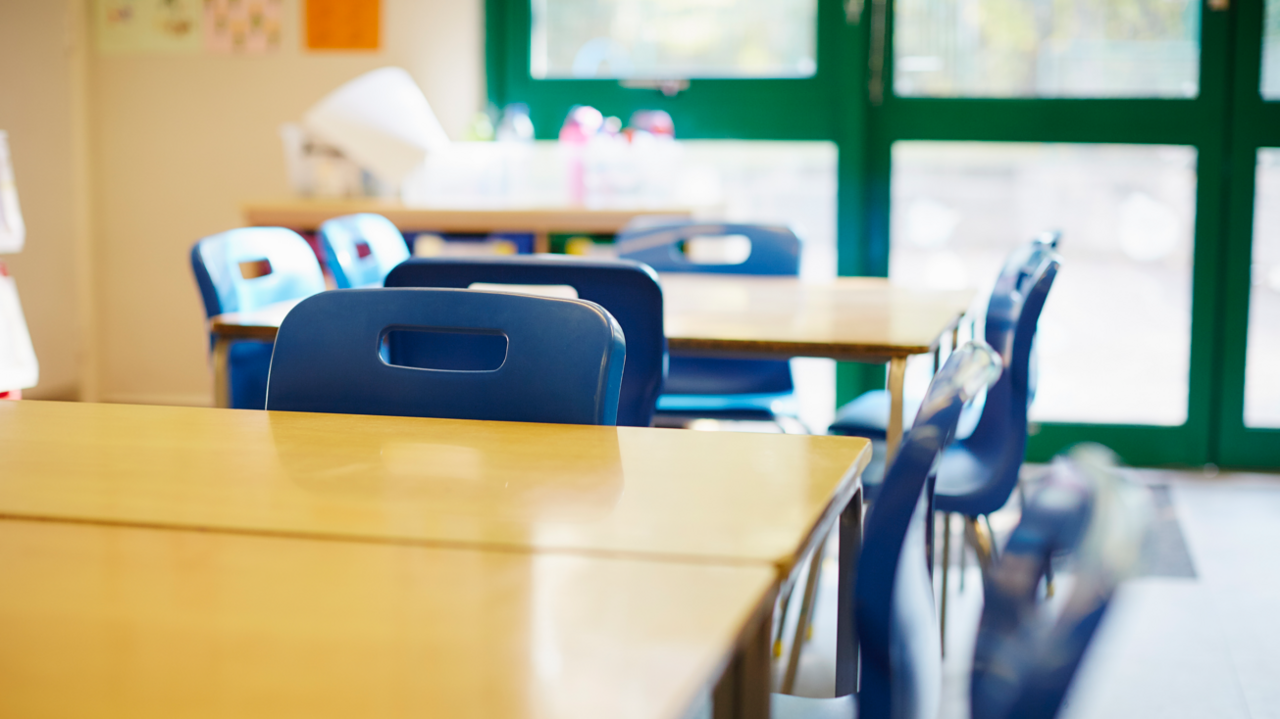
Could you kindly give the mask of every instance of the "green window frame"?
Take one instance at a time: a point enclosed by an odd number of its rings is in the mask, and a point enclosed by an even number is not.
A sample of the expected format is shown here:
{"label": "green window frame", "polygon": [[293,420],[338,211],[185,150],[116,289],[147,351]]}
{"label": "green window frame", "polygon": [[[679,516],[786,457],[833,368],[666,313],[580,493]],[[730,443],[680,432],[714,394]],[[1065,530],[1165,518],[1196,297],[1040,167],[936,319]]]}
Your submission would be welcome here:
{"label": "green window frame", "polygon": [[[1188,419],[1181,427],[1044,423],[1029,440],[1028,459],[1043,460],[1079,441],[1098,441],[1111,446],[1129,463],[1145,465],[1201,465],[1206,463],[1280,467],[1280,430],[1246,430],[1241,419],[1255,156],[1257,146],[1280,146],[1280,103],[1263,103],[1258,93],[1263,0],[1212,0],[1202,10],[1199,96],[1187,99],[988,99],[896,97],[893,93],[893,0],[818,0],[817,74],[804,80],[692,79],[688,89],[670,98],[655,90],[625,88],[611,80],[534,80],[529,73],[531,13],[529,0],[486,0],[486,74],[489,101],[499,107],[510,102],[527,102],[539,139],[553,139],[572,104],[592,104],[606,114],[625,118],[638,109],[663,109],[673,116],[679,137],[686,139],[827,140],[838,145],[837,243],[839,275],[888,275],[891,149],[894,142],[915,140],[1174,145],[1194,146],[1198,159],[1193,261]],[[838,375],[838,401],[845,402],[866,389],[884,386],[883,367],[842,363]]]}

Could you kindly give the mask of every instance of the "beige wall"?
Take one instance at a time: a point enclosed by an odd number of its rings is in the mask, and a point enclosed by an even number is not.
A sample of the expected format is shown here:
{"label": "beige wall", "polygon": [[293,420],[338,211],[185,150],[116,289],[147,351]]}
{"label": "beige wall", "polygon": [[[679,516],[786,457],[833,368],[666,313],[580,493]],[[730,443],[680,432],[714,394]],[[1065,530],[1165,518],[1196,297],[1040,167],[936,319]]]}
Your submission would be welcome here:
{"label": "beige wall", "polygon": [[384,0],[384,50],[376,53],[308,53],[300,50],[297,0],[286,2],[286,30],[281,53],[268,57],[95,57],[90,76],[96,219],[101,398],[108,401],[194,404],[212,401],[203,313],[189,265],[188,250],[198,238],[241,224],[238,206],[245,200],[285,196],[288,190],[277,127],[283,122],[297,120],[309,106],[334,87],[366,71],[390,64],[406,67],[418,81],[448,132],[458,138],[469,117],[483,105],[482,7],[479,0]]}
{"label": "beige wall", "polygon": [[[285,196],[288,192],[277,127],[295,120],[326,92],[363,72],[387,65],[402,65],[417,79],[449,134],[456,139],[483,101],[483,24],[481,0],[383,0],[383,51],[308,53],[300,50],[300,0],[285,0],[284,48],[274,55],[254,57],[153,55],[128,57],[99,55],[74,19],[83,17],[86,0],[1,0],[0,5],[0,129],[10,130],[20,194],[29,228],[29,249],[10,261],[19,285],[42,370],[41,384],[30,396],[75,396],[119,402],[207,404],[212,400],[203,312],[188,263],[189,247],[200,237],[242,224],[238,207],[246,200]],[[84,257],[84,270],[78,278],[72,263]]]}
{"label": "beige wall", "polygon": [[77,118],[82,116],[84,98],[82,57],[70,5],[56,0],[3,0],[0,4],[0,129],[8,131],[22,209],[27,228],[27,245],[24,253],[3,257],[15,277],[41,368],[40,384],[26,395],[47,398],[75,398],[81,389],[88,327],[80,315],[80,307],[88,298],[82,275],[83,256],[78,245],[87,157],[78,134]]}

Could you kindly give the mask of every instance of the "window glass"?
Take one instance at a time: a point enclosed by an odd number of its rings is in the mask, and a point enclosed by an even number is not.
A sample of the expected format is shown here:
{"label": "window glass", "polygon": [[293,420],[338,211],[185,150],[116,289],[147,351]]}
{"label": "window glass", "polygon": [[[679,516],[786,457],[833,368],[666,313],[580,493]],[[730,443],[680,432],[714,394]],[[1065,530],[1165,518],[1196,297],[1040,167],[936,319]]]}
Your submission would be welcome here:
{"label": "window glass", "polygon": [[1256,175],[1254,234],[1252,246],[1252,277],[1248,323],[1244,417],[1245,426],[1264,428],[1280,428],[1280,342],[1280,149],[1269,148],[1259,150]]}
{"label": "window glass", "polygon": [[1200,2],[1196,0],[895,0],[894,61],[894,92],[900,96],[963,97],[1193,97],[1198,94]]}
{"label": "window glass", "polygon": [[816,69],[816,0],[533,0],[530,72],[534,78],[684,79],[689,78],[794,78],[814,76]]}
{"label": "window glass", "polygon": [[927,142],[900,142],[893,145],[890,276],[896,283],[929,288],[974,288],[985,299],[1008,252],[1045,230],[1061,230],[1063,265],[1044,308],[1037,336],[1039,382],[1030,417],[1040,421],[1181,426],[1187,419],[1192,256],[1196,178],[1194,148],[1177,146]]}
{"label": "window glass", "polygon": [[1261,77],[1261,93],[1264,100],[1275,100],[1280,99],[1280,0],[1266,0]]}

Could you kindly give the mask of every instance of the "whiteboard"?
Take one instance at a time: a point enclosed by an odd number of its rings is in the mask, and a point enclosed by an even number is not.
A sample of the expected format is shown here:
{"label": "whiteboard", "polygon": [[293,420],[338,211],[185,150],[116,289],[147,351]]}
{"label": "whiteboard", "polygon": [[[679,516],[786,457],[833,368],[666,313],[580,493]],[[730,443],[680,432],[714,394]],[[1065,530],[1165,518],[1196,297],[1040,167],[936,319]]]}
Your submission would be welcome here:
{"label": "whiteboard", "polygon": [[0,254],[16,253],[22,250],[25,238],[25,227],[20,210],[6,133],[0,130]]}
{"label": "whiteboard", "polygon": [[38,365],[24,318],[14,279],[8,275],[4,263],[0,260],[0,391],[9,391],[34,387],[38,380]]}

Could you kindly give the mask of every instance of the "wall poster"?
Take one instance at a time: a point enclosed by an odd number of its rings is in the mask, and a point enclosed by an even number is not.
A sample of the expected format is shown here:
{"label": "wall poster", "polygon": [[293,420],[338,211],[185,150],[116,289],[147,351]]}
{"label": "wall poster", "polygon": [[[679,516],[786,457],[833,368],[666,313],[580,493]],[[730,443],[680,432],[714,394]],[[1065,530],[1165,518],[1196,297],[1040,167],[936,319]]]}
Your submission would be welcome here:
{"label": "wall poster", "polygon": [[380,48],[381,0],[306,0],[306,48],[310,50],[376,50]]}

